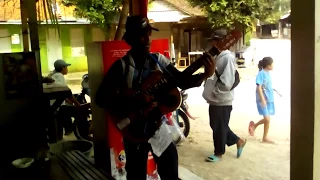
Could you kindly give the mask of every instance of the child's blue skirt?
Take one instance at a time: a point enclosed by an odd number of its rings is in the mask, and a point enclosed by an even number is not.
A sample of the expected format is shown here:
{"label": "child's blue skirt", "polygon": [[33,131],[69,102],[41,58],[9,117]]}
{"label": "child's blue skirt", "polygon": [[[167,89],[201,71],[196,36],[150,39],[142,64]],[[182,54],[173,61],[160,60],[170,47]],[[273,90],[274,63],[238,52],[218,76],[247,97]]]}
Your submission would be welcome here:
{"label": "child's blue skirt", "polygon": [[257,107],[259,114],[259,115],[266,116],[274,115],[275,113],[275,109],[274,102],[267,102],[267,103],[266,107],[262,107],[261,102],[258,102],[257,100]]}

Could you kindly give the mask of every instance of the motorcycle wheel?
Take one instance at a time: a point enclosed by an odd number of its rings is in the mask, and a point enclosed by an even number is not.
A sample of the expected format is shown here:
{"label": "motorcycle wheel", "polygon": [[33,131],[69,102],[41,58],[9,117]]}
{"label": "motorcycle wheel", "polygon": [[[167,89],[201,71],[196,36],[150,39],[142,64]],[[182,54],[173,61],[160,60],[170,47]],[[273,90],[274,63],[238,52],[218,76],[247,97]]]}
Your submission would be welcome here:
{"label": "motorcycle wheel", "polygon": [[76,137],[78,140],[82,140],[93,141],[93,137],[91,131],[90,133],[91,119],[90,120],[91,114],[90,115],[90,116],[90,117],[85,117],[82,119],[75,119],[74,124],[74,133]]}
{"label": "motorcycle wheel", "polygon": [[190,122],[188,117],[187,116],[182,110],[178,109],[178,117],[177,122],[178,120],[178,125],[179,125],[182,130],[183,128],[183,133],[185,137],[189,137],[188,136],[190,132]]}

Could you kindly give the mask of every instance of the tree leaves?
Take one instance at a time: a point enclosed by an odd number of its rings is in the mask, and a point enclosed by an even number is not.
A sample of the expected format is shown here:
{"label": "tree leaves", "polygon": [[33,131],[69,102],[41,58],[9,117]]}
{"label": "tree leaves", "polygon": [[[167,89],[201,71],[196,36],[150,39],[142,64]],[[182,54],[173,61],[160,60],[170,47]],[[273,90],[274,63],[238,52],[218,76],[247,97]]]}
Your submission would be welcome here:
{"label": "tree leaves", "polygon": [[95,24],[104,29],[109,30],[111,26],[111,25],[115,20],[120,11],[120,7],[122,2],[122,0],[63,0],[62,3],[66,6],[75,6],[75,15],[79,17],[89,19],[90,23]]}
{"label": "tree leaves", "polygon": [[[188,0],[192,6],[197,6],[203,9],[207,14],[209,19],[212,23],[213,27],[219,28],[223,27],[224,28],[233,28],[238,25],[247,27],[251,27],[254,19],[259,19],[263,21],[272,22],[276,21],[280,18],[278,14],[284,13],[279,11],[279,5],[282,1],[282,6],[288,7],[290,8],[290,0]],[[278,9],[273,8],[271,7],[278,6]]]}

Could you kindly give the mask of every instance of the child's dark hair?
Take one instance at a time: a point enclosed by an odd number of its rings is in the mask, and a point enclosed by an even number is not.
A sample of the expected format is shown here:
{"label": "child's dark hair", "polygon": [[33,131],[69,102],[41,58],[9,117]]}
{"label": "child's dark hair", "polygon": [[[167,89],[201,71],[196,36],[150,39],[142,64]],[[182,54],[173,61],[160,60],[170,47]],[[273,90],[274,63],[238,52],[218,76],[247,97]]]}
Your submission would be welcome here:
{"label": "child's dark hair", "polygon": [[264,57],[261,61],[260,59],[258,66],[260,72],[262,69],[267,67],[267,66],[272,64],[273,63],[273,59],[270,57]]}
{"label": "child's dark hair", "polygon": [[62,72],[62,71],[64,67],[58,67],[60,68],[55,68],[55,71],[58,72]]}

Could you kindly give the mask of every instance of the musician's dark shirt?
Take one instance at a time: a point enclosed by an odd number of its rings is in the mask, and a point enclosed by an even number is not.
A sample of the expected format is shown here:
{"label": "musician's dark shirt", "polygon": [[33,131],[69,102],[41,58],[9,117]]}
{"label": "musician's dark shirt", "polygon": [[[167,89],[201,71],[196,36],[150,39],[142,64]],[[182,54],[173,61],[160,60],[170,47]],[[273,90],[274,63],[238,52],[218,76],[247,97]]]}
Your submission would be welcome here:
{"label": "musician's dark shirt", "polygon": [[[132,100],[133,96],[122,96],[127,86],[126,84],[127,82],[124,73],[121,60],[117,60],[111,67],[105,76],[98,90],[96,97],[96,101],[97,105],[108,110],[111,113],[115,113],[116,115],[120,115],[128,109],[137,108],[141,102],[139,102]],[[166,68],[172,75],[178,79],[177,86],[181,89],[186,89],[194,87],[197,87],[201,85],[203,81],[203,75],[199,74],[193,75],[189,77],[182,77],[183,74],[172,65],[168,65]],[[133,87],[137,87],[137,81],[133,80]],[[136,129],[140,132],[141,130]]]}

